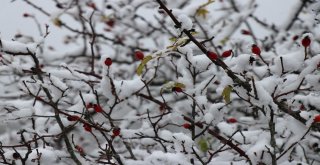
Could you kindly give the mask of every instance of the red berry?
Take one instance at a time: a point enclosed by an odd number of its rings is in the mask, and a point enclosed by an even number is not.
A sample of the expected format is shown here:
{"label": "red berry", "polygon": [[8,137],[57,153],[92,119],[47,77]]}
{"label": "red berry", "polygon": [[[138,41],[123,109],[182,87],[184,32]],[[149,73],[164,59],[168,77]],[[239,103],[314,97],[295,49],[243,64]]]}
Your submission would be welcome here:
{"label": "red berry", "polygon": [[16,153],[12,153],[14,154],[12,155],[14,159],[18,159],[22,157],[21,156],[18,152],[14,152]]}
{"label": "red berry", "polygon": [[139,51],[136,51],[135,53],[135,57],[140,60],[141,60],[145,57],[144,56],[143,52]]}
{"label": "red berry", "polygon": [[237,121],[238,120],[234,118],[231,118],[227,119],[227,122],[230,123],[236,123]]}
{"label": "red berry", "polygon": [[85,123],[83,126],[86,131],[91,132],[92,132],[92,127],[90,125]]}
{"label": "red berry", "polygon": [[106,58],[104,62],[106,64],[104,65],[111,66],[112,64],[112,59],[110,58]]}
{"label": "red berry", "polygon": [[95,10],[97,9],[95,3],[91,2],[89,2],[86,4],[89,8],[90,7]]}
{"label": "red berry", "polygon": [[305,36],[302,40],[301,42],[304,47],[309,47],[311,43],[311,41],[309,37],[310,36]]}
{"label": "red berry", "polygon": [[184,123],[182,126],[186,129],[190,129],[191,128],[191,124],[187,123]]}
{"label": "red berry", "polygon": [[301,104],[299,109],[302,111],[305,110],[305,106],[302,104]]}
{"label": "red berry", "polygon": [[320,115],[316,115],[314,118],[314,123],[319,123],[320,121]]}
{"label": "red berry", "polygon": [[113,136],[114,137],[119,136],[121,131],[119,130],[122,130],[118,127],[116,127],[112,130]]}
{"label": "red berry", "polygon": [[218,59],[218,55],[216,53],[209,51],[207,54],[207,55],[211,60],[215,60]]}
{"label": "red berry", "polygon": [[260,56],[261,55],[261,51],[259,47],[257,45],[253,44],[251,49],[252,53]]}
{"label": "red berry", "polygon": [[84,152],[83,148],[78,145],[76,145],[75,148],[80,154],[84,154]]}
{"label": "red berry", "polygon": [[251,32],[247,30],[242,29],[241,32],[243,35],[251,35]]}
{"label": "red berry", "polygon": [[103,112],[103,110],[101,106],[96,104],[93,105],[95,112],[100,113],[98,112]]}
{"label": "red berry", "polygon": [[80,117],[76,115],[72,115],[67,117],[68,121],[76,121],[80,119]]}
{"label": "red berry", "polygon": [[86,105],[86,109],[89,109],[94,107],[92,103],[91,102]]}
{"label": "red berry", "polygon": [[228,57],[232,54],[232,50],[228,50],[222,53],[222,57]]}
{"label": "red berry", "polygon": [[113,27],[115,23],[116,22],[112,19],[109,19],[109,20],[105,22],[108,26]]}
{"label": "red berry", "polygon": [[295,41],[300,37],[297,35],[296,35],[292,37],[292,40]]}
{"label": "red berry", "polygon": [[178,87],[174,87],[173,86],[172,91],[180,93],[181,92],[183,92],[182,88]]}
{"label": "red berry", "polygon": [[24,12],[23,17],[29,17],[31,15],[27,13],[25,13]]}

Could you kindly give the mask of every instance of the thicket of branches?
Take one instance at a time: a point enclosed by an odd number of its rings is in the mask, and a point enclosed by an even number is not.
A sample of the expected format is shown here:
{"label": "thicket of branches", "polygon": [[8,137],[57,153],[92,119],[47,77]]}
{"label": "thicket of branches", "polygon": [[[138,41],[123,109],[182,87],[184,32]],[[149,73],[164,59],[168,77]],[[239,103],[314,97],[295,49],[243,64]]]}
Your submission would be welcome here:
{"label": "thicket of branches", "polygon": [[[132,165],[157,164],[260,164],[319,164],[320,115],[320,29],[317,21],[320,4],[311,0],[299,1],[282,25],[276,25],[256,16],[255,11],[260,5],[254,0],[241,1],[231,0],[166,0],[106,0],[102,1],[80,0],[51,0],[55,6],[49,6],[56,12],[46,12],[47,6],[41,6],[30,0],[22,1],[33,8],[34,12],[27,12],[21,16],[36,23],[40,36],[31,36],[19,33],[11,38],[0,38],[1,62],[0,67],[1,109],[0,150],[1,164],[128,164]],[[46,42],[47,36],[64,34],[64,48]],[[45,24],[38,20],[39,15],[47,16],[51,23]],[[263,38],[256,34],[256,27],[264,29],[266,34]],[[63,33],[50,33],[52,28],[59,28]]]}

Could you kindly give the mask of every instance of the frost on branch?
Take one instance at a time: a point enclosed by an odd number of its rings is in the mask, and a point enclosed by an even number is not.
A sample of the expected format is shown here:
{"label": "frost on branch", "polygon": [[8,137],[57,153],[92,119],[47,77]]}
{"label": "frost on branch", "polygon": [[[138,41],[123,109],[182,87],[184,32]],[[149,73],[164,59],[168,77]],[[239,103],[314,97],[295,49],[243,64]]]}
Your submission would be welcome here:
{"label": "frost on branch", "polygon": [[[273,164],[319,164],[320,96],[320,62],[319,25],[311,7],[319,3],[309,1],[297,2],[290,2],[290,12],[282,16],[287,18],[285,22],[278,23],[268,16],[271,10],[265,11],[263,16],[258,13],[272,2],[248,1],[214,1],[210,0],[188,1],[183,0],[169,1],[126,0],[92,1],[58,1],[54,0],[46,5],[28,0],[13,3],[22,3],[35,12],[22,14],[21,18],[36,24],[40,35],[30,36],[29,32],[19,33],[11,38],[0,37],[0,117],[1,121],[0,132],[0,163],[7,164],[129,164],[135,165],[154,164],[186,165],[215,164]],[[275,7],[286,8],[287,4],[278,3]],[[43,24],[42,16],[46,16],[48,25]],[[62,39],[51,42],[49,37]]]}

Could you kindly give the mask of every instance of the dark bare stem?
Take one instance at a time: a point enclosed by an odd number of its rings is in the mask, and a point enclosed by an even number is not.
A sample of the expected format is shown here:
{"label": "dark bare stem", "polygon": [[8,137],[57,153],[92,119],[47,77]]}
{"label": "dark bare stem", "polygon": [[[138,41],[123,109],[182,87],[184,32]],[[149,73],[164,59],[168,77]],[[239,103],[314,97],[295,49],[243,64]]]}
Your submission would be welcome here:
{"label": "dark bare stem", "polygon": [[275,137],[276,133],[274,119],[274,112],[271,106],[269,106],[270,110],[270,118],[269,122],[270,136],[270,145],[272,146],[273,150],[270,152],[272,160],[272,165],[277,165],[276,152],[276,146],[277,148]]}
{"label": "dark bare stem", "polygon": [[[251,91],[251,87],[249,83],[241,80],[238,76],[236,76],[224,62],[220,59],[218,59],[214,60],[208,57],[215,65],[222,67],[229,77],[237,84],[238,84],[244,88],[248,91]],[[208,56],[208,52],[209,52],[200,42],[195,39],[195,38],[191,33],[191,32],[185,29],[183,29],[183,33],[187,35],[188,37],[201,51]],[[173,14],[166,6],[161,0],[156,0],[159,4],[161,9],[162,8],[168,14],[175,24],[177,28],[181,28],[181,24]]]}

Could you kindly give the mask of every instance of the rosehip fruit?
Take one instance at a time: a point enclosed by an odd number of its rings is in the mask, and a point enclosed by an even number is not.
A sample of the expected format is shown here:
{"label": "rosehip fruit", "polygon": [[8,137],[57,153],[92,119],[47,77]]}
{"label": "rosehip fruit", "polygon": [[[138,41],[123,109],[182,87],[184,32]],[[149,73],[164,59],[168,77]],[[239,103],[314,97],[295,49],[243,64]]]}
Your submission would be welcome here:
{"label": "rosehip fruit", "polygon": [[100,113],[98,112],[103,112],[103,110],[101,106],[96,104],[94,104],[93,107],[95,111],[95,112]]}
{"label": "rosehip fruit", "polygon": [[320,115],[316,115],[314,118],[314,123],[319,123],[320,121]]}
{"label": "rosehip fruit", "polygon": [[111,66],[112,64],[112,59],[110,58],[106,58],[104,62],[106,66]]}
{"label": "rosehip fruit", "polygon": [[297,35],[296,35],[292,37],[292,40],[295,41],[300,37]]}
{"label": "rosehip fruit", "polygon": [[247,30],[242,29],[241,32],[243,35],[251,35],[251,32]]}
{"label": "rosehip fruit", "polygon": [[210,59],[214,60],[218,59],[218,55],[216,53],[209,51],[207,54],[207,55]]}
{"label": "rosehip fruit", "polygon": [[174,87],[173,86],[172,91],[180,93],[181,92],[183,92],[182,88],[178,87]]}
{"label": "rosehip fruit", "polygon": [[311,42],[310,38],[308,37],[310,36],[306,36],[302,39],[301,43],[305,48],[310,46]]}
{"label": "rosehip fruit", "polygon": [[230,123],[236,123],[237,121],[238,120],[234,118],[231,118],[227,119],[227,122]]}
{"label": "rosehip fruit", "polygon": [[85,123],[83,126],[86,131],[88,132],[92,132],[92,127],[88,124]]}
{"label": "rosehip fruit", "polygon": [[253,44],[251,48],[252,53],[260,56],[261,55],[261,51],[259,47],[257,45]]}
{"label": "rosehip fruit", "polygon": [[222,53],[222,57],[227,57],[231,56],[232,52],[232,50],[228,50]]}
{"label": "rosehip fruit", "polygon": [[76,121],[80,119],[80,117],[75,115],[72,115],[67,117],[68,121]]}
{"label": "rosehip fruit", "polygon": [[94,107],[92,103],[91,102],[87,104],[86,107],[88,109],[93,108]]}
{"label": "rosehip fruit", "polygon": [[121,132],[121,129],[117,127],[116,127],[112,130],[113,136],[114,137],[119,136]]}
{"label": "rosehip fruit", "polygon": [[80,154],[83,154],[84,152],[83,148],[78,145],[76,145],[75,148]]}
{"label": "rosehip fruit", "polygon": [[190,129],[191,128],[191,124],[187,123],[184,123],[182,126],[186,129]]}
{"label": "rosehip fruit", "polygon": [[90,7],[95,10],[97,9],[95,3],[91,2],[89,2],[86,4],[89,8]]}
{"label": "rosehip fruit", "polygon": [[105,22],[109,27],[113,27],[115,23],[116,22],[112,19],[109,20]]}
{"label": "rosehip fruit", "polygon": [[29,17],[31,15],[27,13],[25,13],[24,12],[23,17]]}
{"label": "rosehip fruit", "polygon": [[135,52],[135,56],[138,60],[142,60],[144,57],[144,56],[143,52],[139,51],[137,51]]}

